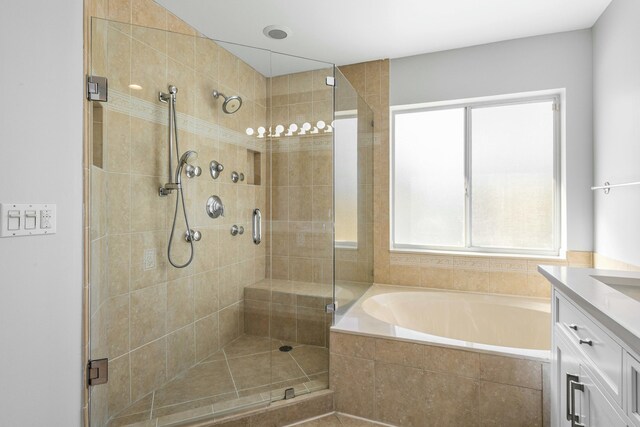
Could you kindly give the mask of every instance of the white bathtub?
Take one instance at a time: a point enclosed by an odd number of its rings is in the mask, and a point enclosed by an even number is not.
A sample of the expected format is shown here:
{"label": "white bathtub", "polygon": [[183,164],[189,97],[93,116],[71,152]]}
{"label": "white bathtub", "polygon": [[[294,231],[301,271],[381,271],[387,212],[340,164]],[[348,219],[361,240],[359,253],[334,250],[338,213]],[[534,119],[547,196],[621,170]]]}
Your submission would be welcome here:
{"label": "white bathtub", "polygon": [[550,355],[550,303],[547,299],[460,292],[406,287],[374,285],[360,299],[332,328],[337,331],[392,338],[431,344],[477,350],[483,352],[521,356],[546,361]]}

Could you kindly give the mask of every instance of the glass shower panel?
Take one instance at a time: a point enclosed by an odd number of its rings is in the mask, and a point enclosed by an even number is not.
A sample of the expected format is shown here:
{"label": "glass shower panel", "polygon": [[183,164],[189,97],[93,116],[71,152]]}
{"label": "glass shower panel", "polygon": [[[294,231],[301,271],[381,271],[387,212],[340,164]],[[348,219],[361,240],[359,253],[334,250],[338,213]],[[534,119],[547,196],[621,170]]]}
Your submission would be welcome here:
{"label": "glass shower panel", "polygon": [[270,333],[274,346],[271,375],[271,400],[278,400],[328,387],[328,339],[332,316],[325,311],[325,306],[333,300],[333,122],[333,86],[329,85],[334,75],[334,68],[331,64],[273,53],[268,87],[270,104],[267,112],[269,147],[267,169],[270,189],[268,214],[270,255],[268,263],[270,316]]}
{"label": "glass shower panel", "polygon": [[[251,232],[254,209],[267,210],[267,142],[248,131],[267,127],[267,76],[259,70],[270,69],[271,53],[244,47],[243,60],[226,45],[209,39],[98,19],[92,19],[91,74],[109,78],[108,102],[92,102],[92,132],[90,182],[90,359],[109,358],[109,383],[90,387],[90,426],[127,425],[146,420],[184,420],[196,417],[222,416],[232,410],[269,404],[270,398],[260,387],[271,384],[271,345],[268,327],[262,339],[256,341],[246,325],[246,288],[265,281],[267,244],[254,245]],[[250,383],[246,367],[256,367],[250,356],[261,353],[263,383]],[[224,207],[224,215],[207,211],[208,201],[215,195]],[[170,114],[173,97],[175,91],[175,115]],[[172,191],[160,197],[159,187]],[[168,141],[173,140],[171,161]]]}
{"label": "glass shower panel", "polygon": [[359,95],[347,79],[338,69],[336,73],[334,140],[335,148],[334,172],[335,182],[335,299],[337,305],[335,322],[338,322],[342,316],[366,291],[373,282],[373,111]]}

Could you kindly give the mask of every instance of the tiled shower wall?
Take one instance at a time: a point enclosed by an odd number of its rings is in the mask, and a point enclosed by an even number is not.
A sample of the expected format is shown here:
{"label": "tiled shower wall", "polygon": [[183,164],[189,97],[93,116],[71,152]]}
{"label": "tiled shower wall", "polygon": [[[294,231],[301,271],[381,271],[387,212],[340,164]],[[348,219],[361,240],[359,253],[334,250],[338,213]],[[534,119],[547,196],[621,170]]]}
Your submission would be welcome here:
{"label": "tiled shower wall", "polygon": [[375,117],[374,156],[374,279],[376,283],[510,294],[546,297],[550,296],[550,288],[547,282],[536,270],[538,264],[551,264],[568,265],[576,267],[590,267],[593,263],[591,252],[568,252],[566,260],[548,260],[532,258],[509,258],[408,253],[391,252],[389,232],[390,218],[389,190],[390,180],[389,157],[389,60],[382,60],[339,67],[358,92],[374,110]]}
{"label": "tiled shower wall", "polygon": [[[256,207],[265,210],[265,184],[251,185],[255,159],[259,157],[261,171],[266,169],[265,146],[245,135],[245,128],[266,125],[266,79],[242,61],[211,41],[195,36],[195,31],[150,0],[95,2],[89,5],[90,14],[158,29],[96,21],[92,32],[91,73],[109,77],[109,103],[92,104],[95,148],[102,151],[91,156],[91,268],[91,358],[110,357],[110,376],[108,386],[93,388],[92,425],[103,425],[107,419],[241,334],[243,330],[243,287],[265,277],[265,245],[254,246],[249,232],[233,238],[228,231],[233,223],[250,230],[251,212]],[[176,269],[167,262],[166,250],[175,204],[175,194],[164,198],[158,197],[158,187],[167,182],[167,106],[158,102],[157,91],[166,91],[168,83],[178,86],[177,105],[180,151],[196,150],[200,157],[193,163],[203,168],[202,176],[194,179],[183,177],[190,227],[202,231],[202,240],[195,243],[195,259],[188,268]],[[210,96],[213,89],[243,97],[243,107],[234,115],[222,114],[220,102]],[[173,249],[176,260],[182,264],[188,257],[188,246],[183,237],[185,227],[179,210]],[[225,216],[214,220],[205,214],[206,199],[213,194],[219,195],[225,205]],[[214,181],[208,173],[208,163],[215,158],[226,167],[218,180]],[[245,181],[233,185],[229,174],[234,170],[248,174]],[[129,89],[130,82],[143,86],[141,91]]]}
{"label": "tiled shower wall", "polygon": [[[314,135],[273,137],[270,141],[270,160],[267,164],[271,198],[270,202],[272,247],[271,273],[274,279],[331,284],[333,279],[333,191],[333,179],[332,134],[320,130]],[[333,119],[333,89],[325,84],[325,78],[333,75],[333,70],[329,68],[274,77],[266,84],[271,91],[268,98],[271,103],[267,112],[272,128],[282,124],[286,130],[292,122],[300,127],[307,121],[313,127],[321,120],[330,125]]]}

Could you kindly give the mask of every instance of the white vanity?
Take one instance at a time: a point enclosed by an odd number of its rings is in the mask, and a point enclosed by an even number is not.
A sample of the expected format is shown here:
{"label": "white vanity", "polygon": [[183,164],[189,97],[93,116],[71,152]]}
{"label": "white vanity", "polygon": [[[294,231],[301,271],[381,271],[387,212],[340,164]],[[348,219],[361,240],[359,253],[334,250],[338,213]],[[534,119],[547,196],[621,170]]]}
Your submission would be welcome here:
{"label": "white vanity", "polygon": [[539,271],[553,284],[552,309],[551,421],[551,426],[586,426],[595,427],[640,426],[640,273],[547,266],[540,266]]}

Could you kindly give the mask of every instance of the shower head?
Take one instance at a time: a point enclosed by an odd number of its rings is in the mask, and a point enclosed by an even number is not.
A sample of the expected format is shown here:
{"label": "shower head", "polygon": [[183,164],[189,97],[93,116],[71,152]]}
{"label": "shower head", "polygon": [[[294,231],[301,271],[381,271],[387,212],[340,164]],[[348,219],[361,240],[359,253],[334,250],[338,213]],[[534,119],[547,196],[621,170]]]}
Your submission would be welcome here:
{"label": "shower head", "polygon": [[212,92],[212,96],[216,99],[220,96],[224,97],[224,101],[222,106],[222,110],[227,114],[232,114],[238,111],[242,105],[242,100],[240,96],[231,96],[227,97],[219,91],[215,90]]}
{"label": "shower head", "polygon": [[197,160],[198,156],[197,152],[192,150],[188,150],[190,151],[186,151],[181,157],[180,160],[180,164],[182,165],[191,163],[193,161]]}

